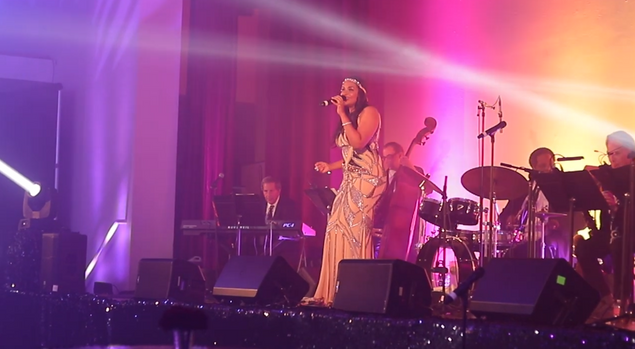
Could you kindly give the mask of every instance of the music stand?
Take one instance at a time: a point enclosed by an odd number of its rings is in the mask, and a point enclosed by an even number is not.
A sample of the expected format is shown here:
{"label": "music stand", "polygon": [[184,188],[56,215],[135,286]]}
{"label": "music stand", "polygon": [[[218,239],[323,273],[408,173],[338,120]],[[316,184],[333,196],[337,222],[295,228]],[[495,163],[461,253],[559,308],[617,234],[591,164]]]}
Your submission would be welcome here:
{"label": "music stand", "polygon": [[[247,226],[263,226],[267,225],[265,221],[265,211],[264,213],[265,203],[264,198],[255,194],[234,194],[214,197],[214,203],[217,211],[220,226],[227,227],[236,227],[237,231],[237,255],[241,256],[242,240],[242,227]],[[270,228],[270,236],[272,232]]]}
{"label": "music stand", "polygon": [[321,213],[328,217],[330,215],[333,203],[335,199],[336,195],[331,188],[325,187],[323,188],[315,188],[305,189],[305,193],[311,201],[318,209]]}
{"label": "music stand", "polygon": [[[608,205],[589,171],[582,171],[541,173],[537,173],[532,176],[549,202],[550,212],[569,213],[570,225],[570,245],[573,246],[574,230],[574,212],[580,211],[599,210],[608,210]],[[572,265],[573,259],[573,254],[570,254],[569,261]]]}

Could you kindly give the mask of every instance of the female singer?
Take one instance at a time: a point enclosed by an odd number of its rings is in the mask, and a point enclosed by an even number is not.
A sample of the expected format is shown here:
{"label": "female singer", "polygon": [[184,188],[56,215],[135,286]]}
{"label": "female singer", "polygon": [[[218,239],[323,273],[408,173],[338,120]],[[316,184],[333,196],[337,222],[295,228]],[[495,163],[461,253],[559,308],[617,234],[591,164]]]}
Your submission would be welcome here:
{"label": "female singer", "polygon": [[342,84],[340,95],[331,98],[341,122],[335,131],[335,144],[342,149],[343,160],[331,163],[319,162],[315,163],[315,170],[324,173],[337,169],[343,169],[343,179],[334,201],[326,230],[320,278],[313,301],[319,304],[332,305],[335,293],[335,286],[339,262],[344,259],[371,259],[373,251],[371,242],[374,212],[375,207],[385,188],[385,175],[378,149],[378,144],[381,121],[380,115],[376,108],[369,105],[366,90],[358,79],[346,78]]}

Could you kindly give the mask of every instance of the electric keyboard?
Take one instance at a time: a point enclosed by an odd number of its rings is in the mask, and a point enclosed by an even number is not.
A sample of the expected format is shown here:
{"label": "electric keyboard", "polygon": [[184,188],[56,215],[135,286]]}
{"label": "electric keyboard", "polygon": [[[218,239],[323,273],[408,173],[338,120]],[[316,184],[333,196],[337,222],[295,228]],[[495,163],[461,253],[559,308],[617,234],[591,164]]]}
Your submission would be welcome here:
{"label": "electric keyboard", "polygon": [[306,224],[300,221],[272,221],[270,225],[257,226],[241,225],[221,226],[217,228],[214,220],[186,220],[181,222],[181,229],[184,235],[190,235],[213,234],[217,232],[220,234],[235,234],[239,229],[242,234],[263,235],[269,234],[272,228],[274,234],[281,236],[290,237],[316,236],[315,230]]}

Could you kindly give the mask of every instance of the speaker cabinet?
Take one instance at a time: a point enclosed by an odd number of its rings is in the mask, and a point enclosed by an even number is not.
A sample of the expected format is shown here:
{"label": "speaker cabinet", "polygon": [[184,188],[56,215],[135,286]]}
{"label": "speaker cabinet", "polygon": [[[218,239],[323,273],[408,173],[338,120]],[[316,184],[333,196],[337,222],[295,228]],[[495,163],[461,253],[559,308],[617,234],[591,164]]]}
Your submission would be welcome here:
{"label": "speaker cabinet", "polygon": [[139,265],[135,293],[135,298],[144,299],[157,299],[162,300],[167,299],[196,304],[200,304],[204,303],[205,297],[205,280],[200,268],[196,265],[187,261],[170,259],[141,259]]}
{"label": "speaker cabinet", "polygon": [[87,251],[87,237],[78,233],[72,233],[46,233],[42,234],[42,242],[40,278],[41,287],[44,292],[77,293],[86,293],[85,274]]}
{"label": "speaker cabinet", "polygon": [[236,256],[231,258],[222,271],[213,289],[213,296],[220,301],[231,302],[240,302],[263,305],[272,304],[280,304],[297,305],[309,290],[309,285],[282,257],[270,256]]}
{"label": "speaker cabinet", "polygon": [[515,320],[525,322],[548,325],[579,325],[585,322],[599,303],[600,297],[599,293],[588,284],[564,259],[494,259],[485,266],[485,274],[481,280],[477,282],[470,305],[470,310],[474,315],[496,320]]}
{"label": "speaker cabinet", "polygon": [[416,317],[429,315],[431,303],[431,287],[425,270],[418,266],[401,260],[374,260],[342,260],[339,265],[336,287],[336,292],[333,307],[341,310],[357,312],[375,313],[398,317]]}

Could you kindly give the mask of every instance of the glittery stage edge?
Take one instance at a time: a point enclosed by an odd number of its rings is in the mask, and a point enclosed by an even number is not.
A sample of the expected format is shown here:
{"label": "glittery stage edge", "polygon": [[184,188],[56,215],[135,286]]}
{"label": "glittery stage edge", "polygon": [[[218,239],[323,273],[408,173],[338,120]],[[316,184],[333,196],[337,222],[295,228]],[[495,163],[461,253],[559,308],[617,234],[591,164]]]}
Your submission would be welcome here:
{"label": "glittery stage edge", "polygon": [[[196,332],[195,339],[197,345],[227,347],[279,349],[288,348],[392,348],[461,348],[461,321],[431,317],[417,320],[388,318],[377,315],[353,315],[334,310],[314,308],[296,308],[231,306],[217,305],[196,306],[207,314],[209,330]],[[177,304],[169,301],[121,301],[98,298],[90,295],[46,295],[16,292],[0,291],[0,343],[7,348],[27,348],[48,347],[63,348],[93,345],[172,345],[172,334],[163,331],[157,326],[164,311]],[[471,320],[468,323],[467,348],[633,348],[635,344],[635,333],[611,328],[578,327],[574,328],[555,328]]]}

